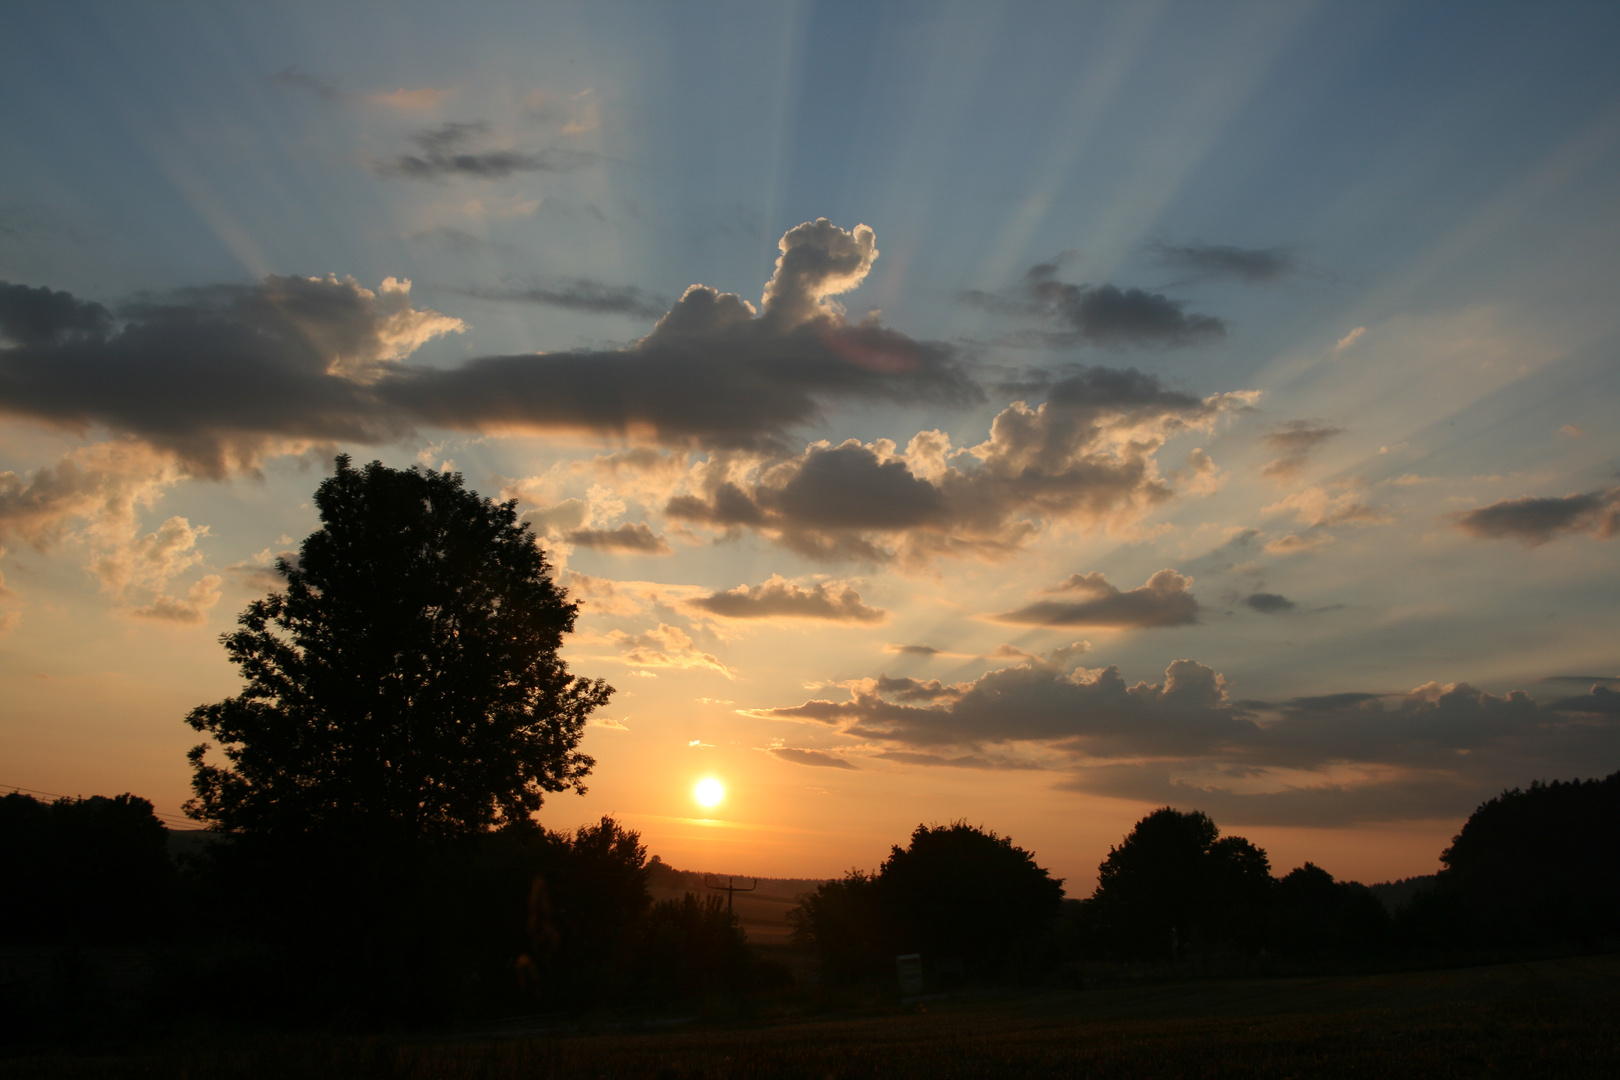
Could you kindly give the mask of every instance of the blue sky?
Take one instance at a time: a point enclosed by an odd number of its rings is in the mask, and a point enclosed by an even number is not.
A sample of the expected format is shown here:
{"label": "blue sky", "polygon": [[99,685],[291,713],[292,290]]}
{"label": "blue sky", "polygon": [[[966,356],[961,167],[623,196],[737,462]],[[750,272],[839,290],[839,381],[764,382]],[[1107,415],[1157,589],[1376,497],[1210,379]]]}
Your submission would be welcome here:
{"label": "blue sky", "polygon": [[[66,793],[136,790],[173,815],[187,794],[185,711],[238,688],[216,638],[271,580],[267,562],[316,526],[308,497],[336,453],[461,471],[485,495],[517,498],[585,612],[568,657],[620,689],[585,747],[600,761],[589,795],[546,804],[554,826],[616,812],[676,865],[807,875],[873,863],[917,822],[966,818],[1008,832],[1078,884],[1146,809],[1195,806],[1268,847],[1279,870],[1308,858],[1345,877],[1424,873],[1471,807],[1506,786],[1620,768],[1615,709],[1620,345],[1618,14],[1608,5],[472,5],[103,5],[15,4],[0,12],[0,316],[0,740],[1,782]],[[731,789],[718,817],[691,804],[690,784],[713,773]]]}

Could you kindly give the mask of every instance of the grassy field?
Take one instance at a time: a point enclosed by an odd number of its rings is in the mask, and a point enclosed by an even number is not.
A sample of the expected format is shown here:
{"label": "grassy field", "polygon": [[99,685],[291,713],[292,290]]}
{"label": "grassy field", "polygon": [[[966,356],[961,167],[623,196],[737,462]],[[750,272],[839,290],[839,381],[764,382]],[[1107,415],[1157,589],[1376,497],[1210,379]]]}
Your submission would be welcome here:
{"label": "grassy field", "polygon": [[118,1056],[51,1055],[0,1062],[0,1076],[54,1078],[167,1077],[199,1079],[300,1077],[411,1080],[578,1077],[653,1078],[1010,1077],[1620,1076],[1620,957],[1607,956],[1435,971],[1309,978],[1196,980],[989,999],[950,1001],[879,1015],[785,1019],[769,1023],[696,1023],[678,1030],[523,1033],[455,1038],[258,1037],[236,1041],[196,1039]]}

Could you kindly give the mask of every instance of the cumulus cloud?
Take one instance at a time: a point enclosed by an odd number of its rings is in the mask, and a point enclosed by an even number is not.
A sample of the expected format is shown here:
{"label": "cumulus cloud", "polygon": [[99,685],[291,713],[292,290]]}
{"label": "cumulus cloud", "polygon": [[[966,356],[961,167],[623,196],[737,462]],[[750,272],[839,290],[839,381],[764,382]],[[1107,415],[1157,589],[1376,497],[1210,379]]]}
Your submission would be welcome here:
{"label": "cumulus cloud", "polygon": [[[409,282],[387,278],[375,292],[350,279],[268,277],[254,287],[223,286],[186,290],[162,301],[148,300],[121,308],[122,326],[67,330],[51,315],[49,334],[0,351],[0,411],[78,430],[97,423],[179,456],[191,471],[218,477],[234,467],[251,466],[268,443],[350,440],[375,443],[407,433],[411,420],[378,401],[377,386],[408,355],[431,338],[464,329],[460,320],[411,306]],[[40,324],[42,308],[61,311],[60,293],[46,299],[33,289],[23,298],[34,306],[16,318]]]}
{"label": "cumulus cloud", "polygon": [[1265,614],[1278,614],[1293,610],[1297,607],[1296,603],[1279,594],[1263,592],[1255,592],[1244,598],[1243,603],[1253,610]]}
{"label": "cumulus cloud", "polygon": [[1346,692],[1271,704],[1232,700],[1224,676],[1190,659],[1170,663],[1162,682],[1127,684],[1116,667],[1068,672],[1039,658],[956,684],[883,677],[850,681],[847,701],[811,700],[795,706],[744,711],[745,716],[816,724],[877,747],[878,755],[922,765],[966,764],[1000,755],[1060,772],[1059,787],[1209,810],[1237,823],[1343,825],[1357,822],[1454,815],[1526,775],[1567,775],[1611,768],[1620,758],[1620,693],[1599,684],[1588,694],[1542,706],[1519,690],[1497,695],[1466,685],[1429,683],[1402,694]]}
{"label": "cumulus cloud", "polygon": [[1608,489],[1556,497],[1526,497],[1504,500],[1455,516],[1454,521],[1459,528],[1478,539],[1516,539],[1531,547],[1547,543],[1563,533],[1585,533],[1608,539],[1620,534],[1620,486]]}
{"label": "cumulus cloud", "polygon": [[188,624],[198,624],[205,620],[208,612],[220,600],[222,579],[219,575],[207,575],[191,586],[185,598],[181,599],[162,594],[157,594],[149,604],[131,609],[130,614],[137,617]]}
{"label": "cumulus cloud", "polygon": [[1009,294],[971,292],[964,294],[965,301],[990,310],[1031,316],[1062,328],[1033,335],[1030,343],[1058,346],[1087,345],[1108,348],[1189,346],[1225,337],[1227,324],[1217,317],[1187,312],[1182,302],[1137,288],[1122,289],[1114,284],[1093,285],[1064,283],[1058,279],[1059,265],[1056,261],[1035,265]]}
{"label": "cumulus cloud", "polygon": [[782,746],[768,748],[768,752],[779,760],[800,765],[818,767],[827,767],[850,770],[857,769],[855,765],[845,758],[822,750],[793,748]]}
{"label": "cumulus cloud", "polygon": [[1264,466],[1261,471],[1263,476],[1280,482],[1292,479],[1301,471],[1312,451],[1331,438],[1342,433],[1344,429],[1316,420],[1293,420],[1275,427],[1264,438],[1266,445],[1281,455]]}
{"label": "cumulus cloud", "polygon": [[778,575],[756,586],[743,585],[688,601],[689,605],[710,614],[732,619],[786,619],[862,623],[880,623],[887,620],[889,612],[866,605],[857,591],[845,581],[823,581],[811,586],[801,586]]}
{"label": "cumulus cloud", "polygon": [[41,552],[65,543],[88,552],[88,567],[103,591],[120,604],[133,604],[133,597],[150,596],[149,602],[128,608],[132,614],[183,622],[199,622],[219,598],[220,577],[211,574],[194,585],[183,600],[163,593],[174,578],[205,561],[197,543],[210,532],[206,525],[194,525],[183,516],[171,516],[151,532],[141,531],[141,512],[151,508],[166,490],[187,475],[175,458],[127,438],[76,448],[55,465],[41,468],[28,478],[11,471],[0,473],[0,538],[17,537]]}
{"label": "cumulus cloud", "polygon": [[220,476],[276,444],[391,441],[426,425],[462,430],[583,431],[681,444],[762,449],[786,445],[787,430],[818,418],[827,402],[851,399],[970,404],[983,398],[954,349],[913,340],[872,320],[848,323],[832,297],[857,285],[877,254],[870,228],[845,232],[822,218],[786,234],[762,311],[735,295],[693,285],[644,338],[625,348],[478,358],[454,367],[411,366],[400,362],[426,341],[465,328],[459,319],[411,305],[409,282],[388,278],[375,293],[351,279],[269,277],[257,285],[203,287],[120,308],[115,327],[66,294],[19,287],[7,291],[7,348],[0,348],[0,411],[75,429],[98,423],[180,454],[195,471]]}
{"label": "cumulus cloud", "polygon": [[1296,273],[1300,270],[1298,261],[1287,247],[1248,248],[1226,245],[1195,243],[1180,245],[1153,243],[1147,249],[1163,263],[1189,274],[1195,279],[1232,278],[1251,284],[1271,282]]}
{"label": "cumulus cloud", "polygon": [[421,180],[432,180],[458,176],[487,180],[502,180],[519,173],[571,171],[590,163],[594,157],[580,152],[553,147],[530,151],[511,146],[491,145],[495,131],[487,121],[452,121],[419,132],[412,138],[418,152],[400,154],[390,159],[373,163],[372,170],[379,175]]}
{"label": "cumulus cloud", "polygon": [[1115,629],[1181,626],[1197,622],[1199,606],[1191,591],[1193,579],[1168,568],[1156,572],[1143,586],[1124,592],[1109,583],[1101,572],[1072,575],[1062,583],[1048,590],[1059,598],[1038,601],[1013,611],[991,616],[994,621],[1022,625],[1080,627]]}
{"label": "cumulus cloud", "polygon": [[614,658],[635,668],[661,668],[687,670],[712,670],[730,679],[735,677],[729,668],[712,654],[700,651],[689,634],[677,627],[661,623],[656,628],[639,634],[632,634],[616,630],[604,636],[606,640],[621,650]]}
{"label": "cumulus cloud", "polygon": [[1247,406],[1253,395],[1238,393],[1199,398],[1165,388],[1152,375],[1093,367],[1054,383],[1044,404],[1012,403],[995,418],[986,442],[957,450],[942,431],[921,432],[902,451],[891,441],[816,443],[800,455],[768,461],[751,471],[732,463],[703,472],[696,491],[670,499],[665,515],[719,530],[752,529],[812,558],[918,563],[938,555],[1009,556],[1047,523],[1064,520],[1084,528],[1125,527],[1174,494],[1170,479],[1159,468],[1154,454],[1175,433],[1209,429],[1222,414]]}

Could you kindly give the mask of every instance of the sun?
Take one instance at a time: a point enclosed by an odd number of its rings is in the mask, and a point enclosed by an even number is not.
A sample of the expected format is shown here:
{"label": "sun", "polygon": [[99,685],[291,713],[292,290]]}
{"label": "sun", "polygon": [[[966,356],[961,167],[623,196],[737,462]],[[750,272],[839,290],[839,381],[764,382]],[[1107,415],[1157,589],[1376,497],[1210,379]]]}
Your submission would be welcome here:
{"label": "sun", "polygon": [[700,780],[695,787],[693,793],[696,801],[706,808],[716,807],[725,797],[725,789],[719,781],[711,777]]}

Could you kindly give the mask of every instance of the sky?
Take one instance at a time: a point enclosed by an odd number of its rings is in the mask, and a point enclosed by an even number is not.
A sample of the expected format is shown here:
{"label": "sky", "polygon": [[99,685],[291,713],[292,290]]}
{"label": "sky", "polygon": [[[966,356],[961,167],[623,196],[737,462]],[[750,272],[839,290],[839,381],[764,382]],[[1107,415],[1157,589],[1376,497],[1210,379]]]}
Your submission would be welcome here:
{"label": "sky", "polygon": [[[720,872],[822,877],[875,866],[918,825],[964,820],[1010,836],[1084,896],[1106,851],[1155,806],[1195,809],[1266,848],[1278,874],[1309,859],[1339,877],[1373,882],[1428,872],[1472,808],[1505,788],[1620,769],[1620,184],[1620,8],[1605,4],[384,4],[52,2],[0,10],[0,785],[71,795],[139,793],[177,825],[189,788],[187,712],[242,688],[218,641],[246,605],[276,587],[273,562],[319,525],[310,498],[336,456],[460,472],[484,496],[516,500],[581,614],[564,652],[572,670],[618,688],[581,746],[598,761],[585,796],[550,796],[539,819],[557,829],[613,814],[670,864]],[[726,786],[713,810],[692,795],[705,776]]]}

